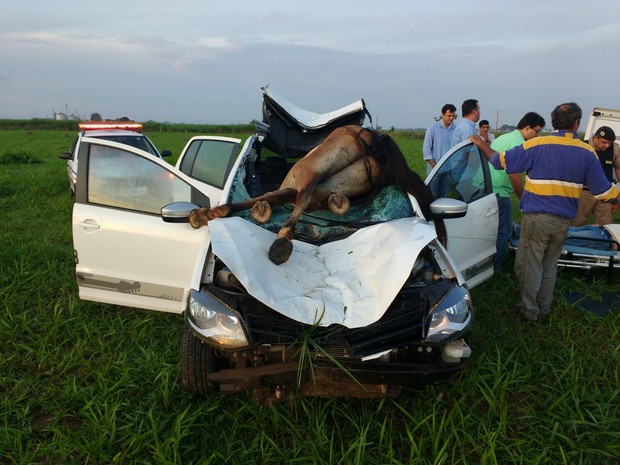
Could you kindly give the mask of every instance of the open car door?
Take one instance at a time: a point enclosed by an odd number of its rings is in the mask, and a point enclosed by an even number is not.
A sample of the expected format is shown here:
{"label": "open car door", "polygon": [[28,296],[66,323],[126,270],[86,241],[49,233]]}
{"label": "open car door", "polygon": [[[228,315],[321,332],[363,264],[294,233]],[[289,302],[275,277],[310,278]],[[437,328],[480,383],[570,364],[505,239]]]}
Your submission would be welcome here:
{"label": "open car door", "polygon": [[[154,158],[145,152],[125,145],[93,138],[84,138],[80,147],[80,163],[72,221],[72,228],[79,294],[82,299],[127,306],[180,313],[185,309],[189,290],[198,286],[210,241],[208,228],[195,230],[186,222],[178,222],[195,206],[210,206],[210,201],[197,182],[162,160]],[[168,206],[167,222],[162,218],[162,207]]]}
{"label": "open car door", "polygon": [[[186,145],[180,155],[175,166],[183,173],[196,180],[201,181],[198,185],[202,191],[210,197],[212,207],[216,206],[236,160],[241,140],[237,138],[201,135],[192,137]],[[246,145],[244,152],[248,150]],[[250,139],[246,140],[249,144]]]}
{"label": "open car door", "polygon": [[496,245],[499,216],[496,196],[492,190],[492,184],[489,172],[488,162],[473,143],[466,141],[455,146],[442,158],[428,176],[426,182],[429,186],[435,198],[454,198],[468,203],[468,213],[462,218],[445,220],[448,237],[448,251],[471,288],[492,276]]}

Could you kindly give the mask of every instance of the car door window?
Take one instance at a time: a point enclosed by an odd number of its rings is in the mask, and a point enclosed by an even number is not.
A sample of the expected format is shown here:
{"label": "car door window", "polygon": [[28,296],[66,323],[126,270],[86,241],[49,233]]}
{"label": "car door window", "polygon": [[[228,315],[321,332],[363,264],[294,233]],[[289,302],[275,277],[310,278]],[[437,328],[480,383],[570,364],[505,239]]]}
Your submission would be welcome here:
{"label": "car door window", "polygon": [[152,161],[140,156],[119,149],[92,144],[90,148],[89,157],[87,197],[89,203],[138,211],[148,213],[159,214],[162,207],[170,203],[178,201],[191,201],[191,186],[174,175],[163,167]]}
{"label": "car door window", "polygon": [[440,166],[438,171],[429,183],[429,186],[435,198],[454,198],[465,202],[470,203],[484,196],[491,190],[486,186],[490,183],[485,182],[485,174],[484,165],[487,161],[483,160],[477,148],[472,143],[459,149],[450,155],[444,164]]}
{"label": "car door window", "polygon": [[179,168],[184,173],[196,179],[221,189],[224,185],[235,158],[238,146],[238,144],[226,141],[210,140],[197,140],[192,143],[186,152]]}

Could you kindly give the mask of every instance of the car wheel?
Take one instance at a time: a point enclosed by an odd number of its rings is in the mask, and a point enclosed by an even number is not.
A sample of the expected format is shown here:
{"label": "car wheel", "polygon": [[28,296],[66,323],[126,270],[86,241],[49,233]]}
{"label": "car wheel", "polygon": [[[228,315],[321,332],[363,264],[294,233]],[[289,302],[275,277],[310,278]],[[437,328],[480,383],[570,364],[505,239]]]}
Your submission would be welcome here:
{"label": "car wheel", "polygon": [[202,394],[219,391],[219,386],[215,383],[207,381],[207,375],[220,369],[220,361],[216,356],[214,348],[205,344],[198,338],[186,327],[185,326],[182,337],[181,360],[181,373],[183,386],[191,392],[198,394]]}

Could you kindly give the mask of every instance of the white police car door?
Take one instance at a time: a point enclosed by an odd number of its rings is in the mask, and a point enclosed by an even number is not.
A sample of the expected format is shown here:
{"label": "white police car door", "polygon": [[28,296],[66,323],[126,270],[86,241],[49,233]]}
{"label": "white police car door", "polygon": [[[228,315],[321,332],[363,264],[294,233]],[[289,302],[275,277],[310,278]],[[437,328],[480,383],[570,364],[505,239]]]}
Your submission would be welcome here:
{"label": "white police car door", "polygon": [[161,208],[171,203],[186,202],[201,206],[209,206],[209,200],[196,181],[185,175],[164,161],[153,157],[141,150],[118,143],[91,138],[84,138],[80,147],[80,164],[72,222],[72,227],[79,292],[82,299],[134,307],[181,313],[185,308],[189,290],[199,286],[209,243],[208,228],[194,229],[187,223],[164,222],[161,215]]}
{"label": "white police car door", "polygon": [[426,181],[436,198],[455,198],[468,203],[468,213],[462,218],[445,220],[448,237],[448,251],[470,286],[474,286],[487,279],[493,274],[493,264],[496,251],[496,244],[499,215],[496,196],[492,191],[492,184],[489,173],[488,162],[473,143],[466,141],[455,146],[446,154],[429,174]]}

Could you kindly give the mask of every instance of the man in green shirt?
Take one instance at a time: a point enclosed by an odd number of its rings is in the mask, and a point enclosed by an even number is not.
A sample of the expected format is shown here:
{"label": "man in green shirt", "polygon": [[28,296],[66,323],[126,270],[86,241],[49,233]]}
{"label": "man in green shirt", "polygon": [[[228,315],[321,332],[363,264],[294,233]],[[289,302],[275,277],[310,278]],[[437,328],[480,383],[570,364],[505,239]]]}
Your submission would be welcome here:
{"label": "man in green shirt", "polygon": [[[507,174],[505,170],[496,170],[493,166],[489,165],[494,192],[498,197],[499,220],[496,247],[496,254],[494,266],[494,273],[501,272],[501,263],[504,251],[512,232],[513,220],[510,194],[514,191],[520,200],[523,190],[523,182],[520,173]],[[536,137],[545,125],[545,121],[538,113],[530,112],[521,117],[516,130],[498,137],[491,143],[491,148],[496,152],[500,153],[522,144],[527,140]]]}

